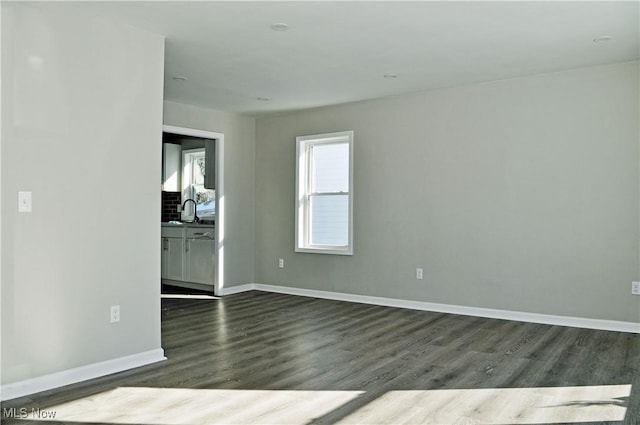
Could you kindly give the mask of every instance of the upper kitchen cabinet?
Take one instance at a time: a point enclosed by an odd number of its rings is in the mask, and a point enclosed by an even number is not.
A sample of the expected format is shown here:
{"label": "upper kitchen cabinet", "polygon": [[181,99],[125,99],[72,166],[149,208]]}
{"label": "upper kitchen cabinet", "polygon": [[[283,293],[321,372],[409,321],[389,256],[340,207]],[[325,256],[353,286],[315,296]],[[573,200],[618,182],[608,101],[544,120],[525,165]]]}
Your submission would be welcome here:
{"label": "upper kitchen cabinet", "polygon": [[206,170],[204,182],[204,187],[211,190],[215,189],[215,171],[216,159],[215,140],[206,139],[205,144],[205,166]]}
{"label": "upper kitchen cabinet", "polygon": [[181,188],[181,160],[182,148],[180,144],[167,143],[163,143],[163,155],[162,178],[162,190],[169,192],[180,192]]}

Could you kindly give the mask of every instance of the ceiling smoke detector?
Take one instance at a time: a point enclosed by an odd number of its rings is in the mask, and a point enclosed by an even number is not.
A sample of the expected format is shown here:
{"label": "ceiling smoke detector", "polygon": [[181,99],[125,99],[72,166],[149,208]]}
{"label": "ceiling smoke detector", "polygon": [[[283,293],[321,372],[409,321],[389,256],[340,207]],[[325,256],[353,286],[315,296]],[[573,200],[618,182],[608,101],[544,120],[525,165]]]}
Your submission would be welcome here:
{"label": "ceiling smoke detector", "polygon": [[608,42],[613,40],[613,37],[611,36],[606,35],[604,36],[600,36],[598,37],[593,39],[593,42],[596,43],[601,43]]}
{"label": "ceiling smoke detector", "polygon": [[270,26],[273,31],[287,31],[289,28],[288,24],[284,23],[274,23]]}

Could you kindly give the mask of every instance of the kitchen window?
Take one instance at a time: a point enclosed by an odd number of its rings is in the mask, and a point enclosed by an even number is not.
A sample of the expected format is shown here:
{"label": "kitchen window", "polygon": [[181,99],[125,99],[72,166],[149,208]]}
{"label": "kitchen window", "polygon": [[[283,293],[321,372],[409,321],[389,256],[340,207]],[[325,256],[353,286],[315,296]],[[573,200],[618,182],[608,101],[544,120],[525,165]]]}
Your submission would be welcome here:
{"label": "kitchen window", "polygon": [[[197,214],[199,218],[215,217],[215,190],[205,188],[206,165],[205,150],[203,147],[198,149],[183,150],[183,158],[182,199],[183,203],[188,199],[192,199],[196,202],[197,210]],[[194,217],[194,203],[188,202],[184,207],[181,219],[191,221]]]}
{"label": "kitchen window", "polygon": [[296,216],[296,252],[302,252],[347,255],[353,255],[353,131],[341,132],[297,137],[296,191],[297,195]]}

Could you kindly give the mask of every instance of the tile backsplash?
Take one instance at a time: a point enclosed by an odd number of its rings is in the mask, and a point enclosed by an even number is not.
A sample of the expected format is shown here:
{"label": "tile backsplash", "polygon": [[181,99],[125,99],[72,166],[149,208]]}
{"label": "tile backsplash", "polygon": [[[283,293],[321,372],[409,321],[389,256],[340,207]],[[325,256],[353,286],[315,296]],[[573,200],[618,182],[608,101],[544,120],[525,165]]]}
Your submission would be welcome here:
{"label": "tile backsplash", "polygon": [[176,220],[174,221],[179,221],[181,217],[181,213],[177,211],[177,207],[181,205],[181,192],[174,192],[162,191],[162,204],[161,221],[166,222]]}

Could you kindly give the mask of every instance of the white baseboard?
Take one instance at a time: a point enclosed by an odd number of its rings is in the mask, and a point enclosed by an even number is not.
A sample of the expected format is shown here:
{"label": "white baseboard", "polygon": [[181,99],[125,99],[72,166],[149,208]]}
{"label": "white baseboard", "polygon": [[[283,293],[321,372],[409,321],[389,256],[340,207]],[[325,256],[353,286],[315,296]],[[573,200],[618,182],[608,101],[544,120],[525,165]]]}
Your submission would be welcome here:
{"label": "white baseboard", "polygon": [[164,350],[161,348],[114,359],[87,365],[17,382],[0,386],[0,400],[4,401],[55,388],[115,373],[134,368],[165,360]]}
{"label": "white baseboard", "polygon": [[238,293],[245,292],[253,290],[256,290],[256,284],[252,283],[248,283],[250,284],[245,284],[236,286],[226,287],[221,288],[218,295],[222,296],[226,295],[230,295]]}
{"label": "white baseboard", "polygon": [[513,311],[454,305],[398,299],[333,292],[289,287],[256,283],[253,283],[230,288],[234,290],[232,293],[254,290],[334,300],[410,309],[472,316],[535,323],[602,330],[632,333],[640,333],[640,323],[585,318]]}

